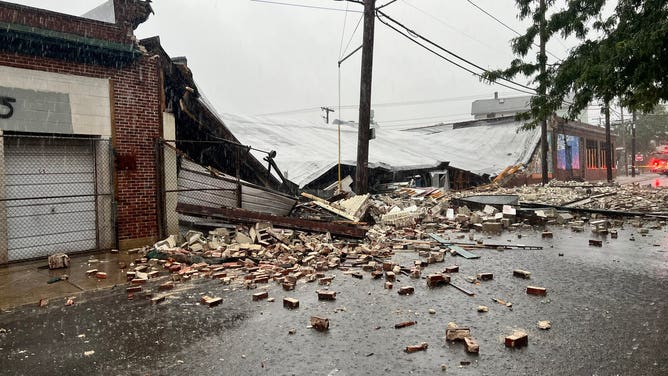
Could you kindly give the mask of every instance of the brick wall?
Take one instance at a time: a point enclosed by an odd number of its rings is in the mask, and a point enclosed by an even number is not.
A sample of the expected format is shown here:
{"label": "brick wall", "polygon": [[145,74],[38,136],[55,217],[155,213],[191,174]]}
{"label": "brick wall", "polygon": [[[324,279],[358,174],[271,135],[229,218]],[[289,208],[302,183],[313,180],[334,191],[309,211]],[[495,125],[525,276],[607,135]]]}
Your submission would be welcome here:
{"label": "brick wall", "polygon": [[110,79],[112,83],[114,144],[117,154],[133,156],[136,162],[136,169],[116,172],[118,211],[118,232],[119,240],[154,238],[158,236],[156,201],[156,182],[154,148],[154,140],[160,136],[161,128],[159,67],[156,59],[145,57],[121,69],[67,62],[40,57],[19,55],[11,53],[0,52],[0,65],[58,73]]}
{"label": "brick wall", "polygon": [[[12,23],[17,24],[26,25],[38,28],[93,38],[122,43],[132,43],[131,34],[125,25],[121,27],[115,24],[81,18],[50,11],[13,4],[0,1],[0,22]],[[91,5],[98,4],[91,1]]]}

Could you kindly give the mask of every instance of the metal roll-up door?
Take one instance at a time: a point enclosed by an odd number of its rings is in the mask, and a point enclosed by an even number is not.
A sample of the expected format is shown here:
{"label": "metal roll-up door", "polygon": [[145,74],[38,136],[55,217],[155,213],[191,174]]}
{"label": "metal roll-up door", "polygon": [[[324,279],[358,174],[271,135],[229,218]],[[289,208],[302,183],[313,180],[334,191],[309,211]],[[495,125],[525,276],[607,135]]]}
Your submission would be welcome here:
{"label": "metal roll-up door", "polygon": [[57,138],[4,137],[5,190],[6,194],[5,204],[6,214],[8,254],[9,261],[21,260],[45,256],[58,252],[69,253],[95,249],[97,243],[95,146],[93,140]]}

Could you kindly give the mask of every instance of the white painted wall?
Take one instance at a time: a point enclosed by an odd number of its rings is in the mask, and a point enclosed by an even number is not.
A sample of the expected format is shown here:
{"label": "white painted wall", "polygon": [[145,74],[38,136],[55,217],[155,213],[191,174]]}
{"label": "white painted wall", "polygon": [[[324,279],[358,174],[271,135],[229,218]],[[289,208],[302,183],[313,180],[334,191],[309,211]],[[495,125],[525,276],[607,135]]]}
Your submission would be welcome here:
{"label": "white painted wall", "polygon": [[[0,66],[0,87],[64,94],[68,95],[71,108],[72,134],[88,135],[111,136],[111,118],[109,84],[109,80],[81,76],[61,74],[2,66]],[[42,131],[36,128],[37,132]],[[2,121],[11,121],[11,119]]]}

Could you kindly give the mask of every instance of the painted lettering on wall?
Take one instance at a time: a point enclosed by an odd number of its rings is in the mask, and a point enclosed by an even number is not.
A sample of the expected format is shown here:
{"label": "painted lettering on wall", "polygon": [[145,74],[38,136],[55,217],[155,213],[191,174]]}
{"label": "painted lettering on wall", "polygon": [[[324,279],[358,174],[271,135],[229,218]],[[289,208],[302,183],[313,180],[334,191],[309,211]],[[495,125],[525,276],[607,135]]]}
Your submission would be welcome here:
{"label": "painted lettering on wall", "polygon": [[[0,118],[4,119],[8,119],[11,118],[14,112],[14,108],[12,104],[16,102],[16,99],[11,97],[4,96],[0,96]],[[3,107],[5,108],[7,109],[3,109]]]}

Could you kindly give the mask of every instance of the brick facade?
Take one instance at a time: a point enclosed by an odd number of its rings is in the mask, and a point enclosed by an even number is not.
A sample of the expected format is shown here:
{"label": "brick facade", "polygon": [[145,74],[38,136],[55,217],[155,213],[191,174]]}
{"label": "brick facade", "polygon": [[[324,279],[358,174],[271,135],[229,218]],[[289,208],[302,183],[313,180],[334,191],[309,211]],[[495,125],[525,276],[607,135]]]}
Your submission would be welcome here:
{"label": "brick facade", "polygon": [[[117,234],[121,247],[134,245],[133,240],[155,239],[158,235],[156,196],[156,176],[154,142],[162,133],[161,70],[158,61],[147,56],[142,56],[130,63],[119,68],[88,64],[0,51],[0,65],[56,73],[109,79],[111,84],[113,145],[116,156],[123,156],[132,160],[132,168],[115,170],[117,210]],[[126,24],[120,26],[7,3],[0,2],[0,22],[14,23],[61,32],[71,33],[115,42],[132,43],[132,29]]]}

